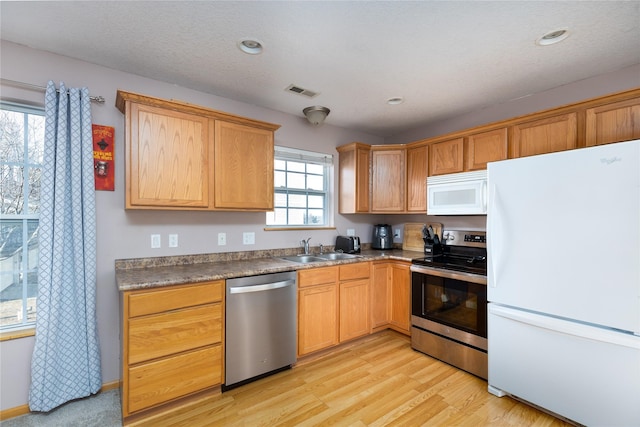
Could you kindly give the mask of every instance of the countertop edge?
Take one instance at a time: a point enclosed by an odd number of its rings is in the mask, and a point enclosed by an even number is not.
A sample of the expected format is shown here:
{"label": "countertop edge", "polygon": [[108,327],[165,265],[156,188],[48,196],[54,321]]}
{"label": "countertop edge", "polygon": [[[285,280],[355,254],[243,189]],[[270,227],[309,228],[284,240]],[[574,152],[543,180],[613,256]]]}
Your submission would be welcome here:
{"label": "countertop edge", "polygon": [[409,262],[413,259],[423,256],[422,252],[400,250],[386,251],[366,250],[357,258],[342,260],[329,260],[303,264],[284,260],[277,257],[270,257],[250,259],[181,265],[144,267],[140,268],[116,268],[116,284],[120,292],[185,284],[203,283],[204,282],[288,271],[296,271],[306,269],[380,260],[393,260]]}

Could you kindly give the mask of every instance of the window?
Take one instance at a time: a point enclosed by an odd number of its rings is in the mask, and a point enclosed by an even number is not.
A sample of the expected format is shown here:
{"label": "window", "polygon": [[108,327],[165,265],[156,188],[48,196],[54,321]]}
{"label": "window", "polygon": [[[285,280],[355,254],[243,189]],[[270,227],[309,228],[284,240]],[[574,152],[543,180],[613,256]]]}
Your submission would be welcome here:
{"label": "window", "polygon": [[329,189],[329,178],[332,165],[332,155],[311,152],[282,147],[275,147],[274,185],[275,189],[275,207],[274,212],[267,212],[267,226],[307,227],[324,227],[331,225],[331,219],[329,214],[331,199]]}
{"label": "window", "polygon": [[38,226],[40,183],[43,158],[45,121],[42,109],[2,102],[0,106],[0,291],[0,330],[4,331],[32,326],[35,322],[36,310],[38,252]]}

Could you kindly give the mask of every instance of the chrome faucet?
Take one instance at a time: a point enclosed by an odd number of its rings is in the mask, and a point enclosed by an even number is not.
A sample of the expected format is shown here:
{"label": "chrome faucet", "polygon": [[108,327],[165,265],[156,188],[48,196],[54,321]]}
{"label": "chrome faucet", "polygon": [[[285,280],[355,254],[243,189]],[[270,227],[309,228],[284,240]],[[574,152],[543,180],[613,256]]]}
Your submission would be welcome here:
{"label": "chrome faucet", "polygon": [[319,244],[319,254],[322,255],[323,253],[323,245],[321,244]]}
{"label": "chrome faucet", "polygon": [[310,236],[307,240],[303,239],[301,241],[301,245],[303,246],[305,255],[309,255],[310,254],[309,249],[309,241],[311,238]]}

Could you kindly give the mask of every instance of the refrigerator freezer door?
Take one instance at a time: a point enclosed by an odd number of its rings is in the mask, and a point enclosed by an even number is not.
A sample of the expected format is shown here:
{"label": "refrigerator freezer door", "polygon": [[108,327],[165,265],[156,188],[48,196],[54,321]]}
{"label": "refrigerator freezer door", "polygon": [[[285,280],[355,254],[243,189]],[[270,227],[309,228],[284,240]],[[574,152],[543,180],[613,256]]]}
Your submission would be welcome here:
{"label": "refrigerator freezer door", "polygon": [[637,400],[640,395],[640,337],[636,336],[556,319],[489,304],[488,327],[489,344],[488,353],[489,369],[488,382],[491,391],[501,390],[584,425],[603,426],[640,426],[640,405]]}
{"label": "refrigerator freezer door", "polygon": [[640,141],[627,142],[492,163],[488,164],[489,200],[487,228],[489,301],[634,332],[640,335]]}

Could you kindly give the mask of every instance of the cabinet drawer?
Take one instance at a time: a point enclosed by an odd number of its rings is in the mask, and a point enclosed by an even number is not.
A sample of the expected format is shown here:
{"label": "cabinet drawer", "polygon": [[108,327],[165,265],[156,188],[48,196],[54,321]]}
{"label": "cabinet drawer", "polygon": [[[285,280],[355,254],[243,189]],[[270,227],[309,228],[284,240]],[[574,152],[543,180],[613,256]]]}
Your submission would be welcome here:
{"label": "cabinet drawer", "polygon": [[223,281],[217,281],[215,282],[205,283],[194,285],[175,287],[166,289],[147,291],[136,291],[128,294],[128,317],[134,317],[157,313],[204,304],[221,301],[223,289]]}
{"label": "cabinet drawer", "polygon": [[340,281],[356,279],[364,278],[368,278],[370,275],[370,262],[361,262],[357,263],[339,266],[339,277]]}
{"label": "cabinet drawer", "polygon": [[128,375],[128,408],[130,413],[148,408],[154,405],[198,391],[221,383],[222,350],[220,345],[209,347],[129,368]]}
{"label": "cabinet drawer", "polygon": [[175,311],[167,313],[129,319],[128,348],[128,363],[133,364],[220,342],[222,338],[222,315],[220,302],[199,307]]}
{"label": "cabinet drawer", "polygon": [[298,273],[298,287],[304,287],[322,284],[332,283],[336,283],[338,278],[338,267],[329,267],[315,268],[307,270],[300,270]]}

